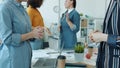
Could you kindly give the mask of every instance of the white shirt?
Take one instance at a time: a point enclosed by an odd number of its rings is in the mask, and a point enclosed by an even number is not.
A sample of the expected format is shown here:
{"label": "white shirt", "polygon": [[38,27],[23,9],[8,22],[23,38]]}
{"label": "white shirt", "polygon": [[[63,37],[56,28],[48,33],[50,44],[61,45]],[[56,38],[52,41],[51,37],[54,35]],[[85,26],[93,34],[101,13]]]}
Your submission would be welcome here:
{"label": "white shirt", "polygon": [[75,8],[70,8],[72,9],[68,9],[68,13],[72,12],[74,9]]}

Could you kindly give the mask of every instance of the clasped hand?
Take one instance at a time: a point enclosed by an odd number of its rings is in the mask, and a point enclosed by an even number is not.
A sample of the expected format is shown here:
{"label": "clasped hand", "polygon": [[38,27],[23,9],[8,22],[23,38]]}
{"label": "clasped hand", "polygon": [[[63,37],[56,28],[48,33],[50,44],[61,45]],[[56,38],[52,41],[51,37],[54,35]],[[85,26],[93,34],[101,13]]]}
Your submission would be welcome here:
{"label": "clasped hand", "polygon": [[93,42],[99,43],[100,42],[105,41],[106,43],[108,35],[98,31],[94,31],[89,34],[89,39]]}
{"label": "clasped hand", "polygon": [[43,37],[44,31],[44,27],[42,27],[38,26],[34,28],[32,32],[33,33],[33,37],[38,39],[42,39]]}

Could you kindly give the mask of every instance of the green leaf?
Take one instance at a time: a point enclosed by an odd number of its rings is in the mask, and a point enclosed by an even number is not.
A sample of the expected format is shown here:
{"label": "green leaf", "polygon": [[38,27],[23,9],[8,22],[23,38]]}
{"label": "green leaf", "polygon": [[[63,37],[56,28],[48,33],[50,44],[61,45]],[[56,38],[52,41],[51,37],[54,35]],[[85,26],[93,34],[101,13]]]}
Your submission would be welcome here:
{"label": "green leaf", "polygon": [[84,46],[79,44],[78,43],[75,47],[75,53],[83,53],[84,51]]}

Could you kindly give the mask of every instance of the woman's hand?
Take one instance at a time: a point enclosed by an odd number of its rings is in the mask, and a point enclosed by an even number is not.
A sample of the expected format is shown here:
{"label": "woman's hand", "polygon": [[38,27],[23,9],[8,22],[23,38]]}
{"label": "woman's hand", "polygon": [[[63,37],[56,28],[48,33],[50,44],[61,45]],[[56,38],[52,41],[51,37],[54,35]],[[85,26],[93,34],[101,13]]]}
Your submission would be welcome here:
{"label": "woman's hand", "polygon": [[48,29],[50,28],[44,27],[44,29],[48,34],[50,37],[52,35],[51,31]]}
{"label": "woman's hand", "polygon": [[24,34],[22,34],[21,41],[24,41],[29,39],[34,38],[42,39],[43,38],[44,28],[39,26],[35,27],[31,32]]}
{"label": "woman's hand", "polygon": [[66,20],[68,24],[70,21],[69,17],[69,13],[66,13]]}
{"label": "woman's hand", "polygon": [[34,28],[31,33],[32,33],[33,38],[38,38],[42,39],[43,38],[44,28],[39,26],[38,26]]}
{"label": "woman's hand", "polygon": [[66,13],[66,21],[68,25],[69,25],[71,29],[75,26],[74,25],[70,20],[69,15],[70,14]]}
{"label": "woman's hand", "polygon": [[92,42],[96,42],[96,43],[104,41],[106,42],[107,40],[108,35],[101,32],[95,31],[91,33],[90,32],[89,38]]}

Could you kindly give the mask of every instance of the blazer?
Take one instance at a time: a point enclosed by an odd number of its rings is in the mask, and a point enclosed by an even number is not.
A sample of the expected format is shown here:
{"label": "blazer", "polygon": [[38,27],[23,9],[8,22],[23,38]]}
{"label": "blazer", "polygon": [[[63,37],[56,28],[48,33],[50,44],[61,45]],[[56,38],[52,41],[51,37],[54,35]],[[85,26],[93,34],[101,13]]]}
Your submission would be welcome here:
{"label": "blazer", "polygon": [[119,7],[120,3],[119,0],[113,0],[113,3],[112,0],[111,1],[108,8],[104,21],[103,26],[103,33],[108,34],[108,37],[107,42],[101,42],[101,43],[98,49],[98,55],[96,64],[97,68],[120,68],[120,44],[119,40],[116,39],[120,36],[120,5]]}
{"label": "blazer", "polygon": [[69,13],[69,18],[71,21],[76,27],[73,29],[70,28],[66,21],[66,12],[63,14],[60,22],[61,26],[60,36],[61,40],[61,47],[62,45],[64,49],[74,49],[74,45],[77,43],[77,39],[76,34],[79,30],[80,26],[80,16],[78,12],[74,9]]}

